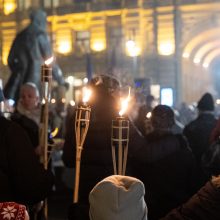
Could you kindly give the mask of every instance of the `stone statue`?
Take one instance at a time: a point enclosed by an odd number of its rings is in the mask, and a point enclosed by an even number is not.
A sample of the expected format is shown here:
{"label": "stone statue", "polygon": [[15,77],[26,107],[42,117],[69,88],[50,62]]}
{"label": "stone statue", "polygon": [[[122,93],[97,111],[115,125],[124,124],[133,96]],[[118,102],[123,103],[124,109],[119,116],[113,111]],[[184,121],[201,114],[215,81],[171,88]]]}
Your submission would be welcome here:
{"label": "stone statue", "polygon": [[[31,22],[24,30],[18,33],[13,43],[9,53],[8,60],[8,64],[11,71],[11,74],[5,86],[4,90],[4,94],[6,99],[12,99],[16,102],[18,98],[20,86],[27,82],[31,82],[35,83],[41,92],[40,85],[41,85],[40,78],[41,66],[43,62],[52,56],[52,51],[50,43],[49,38],[46,31],[46,13],[39,9],[34,11],[30,14],[30,18]],[[61,70],[57,64],[53,63],[52,71],[53,73],[53,78],[57,81],[60,86],[65,84]]]}

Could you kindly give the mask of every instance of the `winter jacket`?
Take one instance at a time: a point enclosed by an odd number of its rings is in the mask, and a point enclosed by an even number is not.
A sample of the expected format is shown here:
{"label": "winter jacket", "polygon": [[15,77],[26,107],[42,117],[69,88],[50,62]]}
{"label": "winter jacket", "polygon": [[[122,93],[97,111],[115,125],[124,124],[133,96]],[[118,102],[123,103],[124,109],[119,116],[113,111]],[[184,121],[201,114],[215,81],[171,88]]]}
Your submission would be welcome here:
{"label": "winter jacket", "polygon": [[201,156],[208,147],[210,143],[209,144],[210,136],[211,132],[216,125],[217,124],[217,120],[216,119],[212,113],[201,113],[198,117],[187,125],[185,127],[183,131],[183,134],[187,137],[189,144],[190,148],[191,148],[193,153],[196,158],[198,163],[200,163]]}
{"label": "winter jacket", "polygon": [[201,184],[197,178],[197,169],[195,160],[191,151],[188,146],[186,141],[182,135],[175,135],[169,132],[160,133],[155,131],[146,136],[146,142],[145,146],[141,148],[134,154],[132,168],[133,166],[133,175],[144,182],[146,191],[145,197],[149,212],[149,219],[153,220],[163,216],[169,211],[188,199],[191,195],[197,191]]}
{"label": "winter jacket", "polygon": [[[91,116],[89,128],[83,148],[81,156],[81,168],[80,172],[79,195],[79,202],[84,204],[89,205],[88,201],[88,197],[89,193],[96,184],[100,181],[106,177],[114,174],[113,167],[112,157],[111,138],[111,130],[112,120],[116,118],[118,114],[114,107],[116,104],[115,100],[110,96],[102,91],[102,95],[91,104]],[[73,116],[72,120],[69,120],[68,125],[66,130],[66,134],[63,152],[63,158],[64,164],[68,167],[75,167],[76,150],[75,131],[75,126],[74,128],[75,120],[75,116]],[[135,148],[144,144],[144,138],[139,135],[130,122],[130,136],[128,152],[129,156],[133,152]],[[127,170],[129,174],[129,157],[128,159]],[[83,218],[78,218],[81,220]]]}
{"label": "winter jacket", "polygon": [[42,165],[38,161],[37,157],[34,152],[33,147],[28,137],[22,128],[13,122],[8,120],[3,117],[0,117],[0,184],[0,202],[12,201],[27,205],[31,205],[45,199],[50,191],[52,187],[53,183],[53,174],[49,171],[45,171]]}
{"label": "winter jacket", "polygon": [[220,177],[217,177],[216,179],[208,182],[191,198],[185,203],[177,208],[173,210],[168,214],[164,217],[160,219],[162,220],[219,220],[220,218],[220,208],[219,210],[220,202]]}

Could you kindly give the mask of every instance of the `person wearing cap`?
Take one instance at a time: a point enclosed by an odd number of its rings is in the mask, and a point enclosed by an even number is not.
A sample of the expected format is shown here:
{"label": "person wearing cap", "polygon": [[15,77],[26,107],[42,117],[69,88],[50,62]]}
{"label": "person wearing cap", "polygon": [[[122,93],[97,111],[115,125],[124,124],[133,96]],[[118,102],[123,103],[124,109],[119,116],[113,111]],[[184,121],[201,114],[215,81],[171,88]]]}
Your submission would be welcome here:
{"label": "person wearing cap", "polygon": [[147,213],[148,213],[147,206],[144,199],[145,189],[144,184],[140,180],[133,177],[128,176],[116,175],[111,176],[107,177],[96,184],[89,194],[89,198],[90,208],[89,212],[90,220],[148,220]]}
{"label": "person wearing cap", "polygon": [[133,172],[132,176],[136,177],[143,182],[147,191],[145,196],[145,200],[148,206],[148,215],[150,220],[157,220],[171,210],[185,201],[200,188],[202,184],[197,173],[197,168],[194,156],[188,146],[186,139],[180,134],[173,134],[172,129],[174,122],[174,112],[169,106],[163,105],[158,105],[153,110],[150,119],[153,131],[146,135],[146,144],[134,153],[132,163]]}
{"label": "person wearing cap", "polygon": [[[119,99],[118,91],[120,87],[118,80],[108,75],[98,75],[89,82],[90,89],[92,90],[92,94],[88,104],[91,106],[91,115],[89,129],[85,141],[82,153],[81,160],[80,182],[79,189],[79,200],[77,208],[79,216],[72,216],[76,214],[74,207],[70,207],[69,219],[80,220],[88,220],[89,206],[88,197],[89,193],[96,183],[100,181],[104,178],[114,173],[111,148],[111,130],[112,120],[118,116],[118,105],[116,97]],[[66,167],[70,168],[75,167],[76,144],[75,139],[75,129],[74,125],[75,115],[71,118],[73,119],[69,120],[69,125],[67,125],[65,141],[63,151],[63,161]],[[129,156],[134,149],[144,144],[144,138],[140,136],[131,123],[130,126],[130,134],[128,154]],[[128,163],[127,170],[128,172],[129,161],[128,157]]]}
{"label": "person wearing cap", "polygon": [[187,138],[190,147],[199,165],[200,163],[201,157],[204,152],[208,147],[210,144],[210,136],[212,131],[216,125],[217,123],[217,119],[215,118],[214,111],[215,109],[213,97],[210,93],[205,93],[198,102],[197,106],[198,112],[198,117],[185,126],[183,133]]}

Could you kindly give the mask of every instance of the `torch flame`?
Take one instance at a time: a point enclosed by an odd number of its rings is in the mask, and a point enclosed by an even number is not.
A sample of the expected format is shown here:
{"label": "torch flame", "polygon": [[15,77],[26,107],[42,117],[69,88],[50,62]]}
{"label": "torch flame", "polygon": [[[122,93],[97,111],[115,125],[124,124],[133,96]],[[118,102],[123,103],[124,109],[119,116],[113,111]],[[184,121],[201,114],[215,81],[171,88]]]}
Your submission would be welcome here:
{"label": "torch flame", "polygon": [[121,110],[119,111],[119,115],[122,116],[126,111],[128,107],[128,103],[130,100],[130,86],[129,88],[129,92],[127,98],[123,99],[121,99]]}
{"label": "torch flame", "polygon": [[91,96],[92,91],[85,87],[83,89],[83,101],[82,99],[83,103],[87,103],[89,100]]}
{"label": "torch flame", "polygon": [[49,65],[53,62],[54,58],[53,56],[49,58],[45,61],[45,65]]}

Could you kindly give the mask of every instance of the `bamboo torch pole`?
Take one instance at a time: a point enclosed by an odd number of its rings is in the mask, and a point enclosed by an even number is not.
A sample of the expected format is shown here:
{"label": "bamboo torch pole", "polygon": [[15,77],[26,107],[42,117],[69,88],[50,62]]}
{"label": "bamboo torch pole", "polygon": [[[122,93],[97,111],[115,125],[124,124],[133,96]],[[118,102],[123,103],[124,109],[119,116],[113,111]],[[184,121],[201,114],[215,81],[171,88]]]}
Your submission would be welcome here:
{"label": "bamboo torch pole", "polygon": [[[43,153],[40,159],[41,163],[43,164],[45,169],[48,169],[48,123],[49,115],[48,117],[49,111],[49,106],[51,91],[52,72],[52,68],[51,64],[53,61],[53,57],[52,57],[45,61],[41,68],[41,72],[42,92],[42,98],[41,113],[41,117],[40,136],[40,146],[43,147]],[[44,205],[44,214],[46,219],[48,219],[48,210],[47,201],[45,198]]]}
{"label": "bamboo torch pole", "polygon": [[124,116],[123,115],[125,112],[127,108],[128,102],[130,98],[130,88],[128,97],[124,100],[121,101],[121,109],[119,113],[119,115],[116,119],[112,121],[112,133],[111,135],[112,151],[113,167],[115,176],[116,175],[125,175],[126,171],[127,159],[128,150],[129,136],[129,120]]}
{"label": "bamboo torch pole", "polygon": [[91,109],[89,105],[87,103],[91,94],[91,91],[87,89],[86,89],[83,99],[83,103],[77,107],[75,119],[75,127],[76,147],[76,158],[75,177],[74,193],[73,198],[73,203],[77,203],[78,201],[78,197],[80,178],[80,172],[81,156],[85,139],[88,131],[89,126]]}

